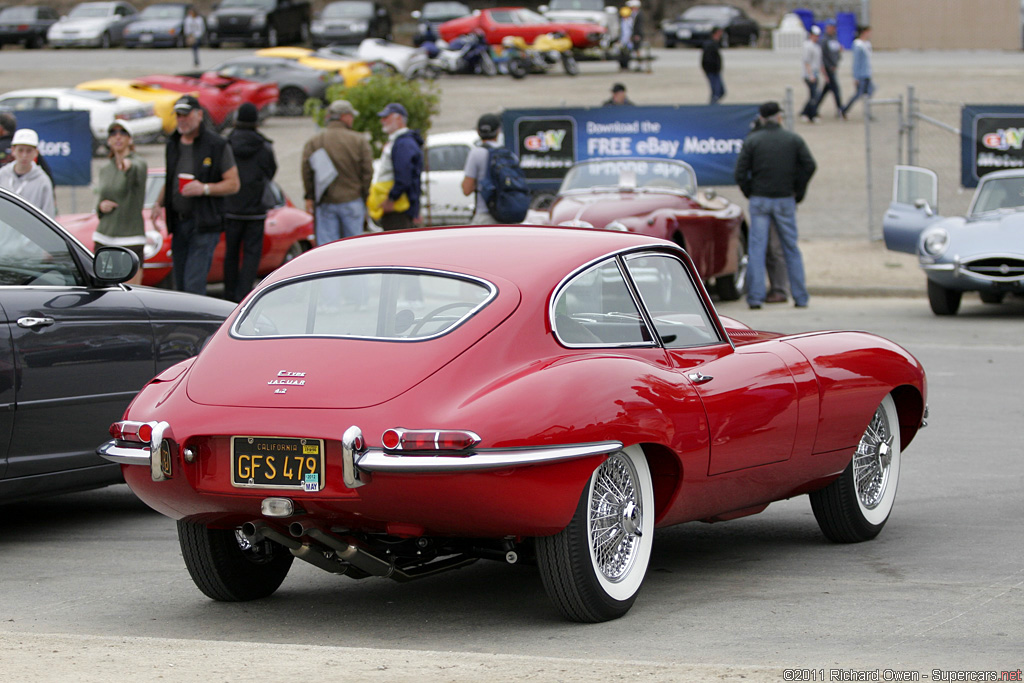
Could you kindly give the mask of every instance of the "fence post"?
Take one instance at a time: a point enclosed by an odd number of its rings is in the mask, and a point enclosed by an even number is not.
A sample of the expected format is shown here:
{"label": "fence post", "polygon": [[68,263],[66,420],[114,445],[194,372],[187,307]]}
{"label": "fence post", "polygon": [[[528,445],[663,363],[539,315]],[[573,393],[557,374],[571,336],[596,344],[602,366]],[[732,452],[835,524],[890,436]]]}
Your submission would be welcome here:
{"label": "fence post", "polygon": [[907,91],[907,141],[908,145],[907,152],[907,164],[911,166],[917,166],[917,161],[918,151],[917,147],[916,114],[915,91],[914,86],[908,86]]}

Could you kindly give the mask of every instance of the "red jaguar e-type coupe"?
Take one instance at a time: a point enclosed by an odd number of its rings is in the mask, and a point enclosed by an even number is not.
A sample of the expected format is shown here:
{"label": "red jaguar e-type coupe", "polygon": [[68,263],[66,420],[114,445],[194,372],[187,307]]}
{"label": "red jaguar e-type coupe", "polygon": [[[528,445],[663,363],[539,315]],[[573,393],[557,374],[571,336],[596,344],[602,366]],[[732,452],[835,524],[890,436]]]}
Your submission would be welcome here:
{"label": "red jaguar e-type coupe", "polygon": [[704,282],[714,282],[714,289],[722,301],[732,301],[740,298],[745,284],[746,262],[746,222],[742,208],[718,194],[698,188],[696,173],[689,164],[677,160],[649,158],[601,158],[577,162],[566,174],[554,199],[546,209],[531,211],[525,223],[595,227],[632,232],[673,241],[686,250]]}
{"label": "red jaguar e-type coupe", "polygon": [[409,580],[485,558],[509,562],[536,561],[547,592],[564,617],[596,623],[624,615],[633,604],[646,574],[656,528],[694,520],[717,521],[758,513],[773,501],[807,493],[824,535],[843,543],[876,537],[893,510],[902,454],[926,418],[926,378],[920,363],[897,344],[861,331],[786,335],[756,331],[716,313],[687,254],[672,242],[621,232],[558,227],[488,226],[426,229],[359,236],[316,248],[276,270],[227,320],[198,356],[164,371],[141,391],[98,453],[121,466],[126,480],[142,501],[176,521],[185,564],[199,589],[214,600],[237,601],[267,597],[279,587],[296,557],[336,574]]}

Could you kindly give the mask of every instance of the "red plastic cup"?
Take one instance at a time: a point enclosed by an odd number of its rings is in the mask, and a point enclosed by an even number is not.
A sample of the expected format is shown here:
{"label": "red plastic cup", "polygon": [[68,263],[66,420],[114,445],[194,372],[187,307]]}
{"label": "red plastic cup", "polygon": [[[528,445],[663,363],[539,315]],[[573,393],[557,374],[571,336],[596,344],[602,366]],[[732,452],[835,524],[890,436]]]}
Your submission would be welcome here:
{"label": "red plastic cup", "polygon": [[178,173],[178,189],[180,194],[185,185],[194,180],[195,180],[195,176],[193,174],[183,173]]}

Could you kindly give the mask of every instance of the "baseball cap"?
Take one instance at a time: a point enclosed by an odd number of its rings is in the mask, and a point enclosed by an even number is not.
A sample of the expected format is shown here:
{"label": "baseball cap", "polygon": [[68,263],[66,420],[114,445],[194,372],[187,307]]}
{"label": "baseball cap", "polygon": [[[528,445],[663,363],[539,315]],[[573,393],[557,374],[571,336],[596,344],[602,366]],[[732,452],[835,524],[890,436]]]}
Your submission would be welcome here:
{"label": "baseball cap", "polygon": [[769,101],[762,104],[759,109],[759,113],[762,118],[768,118],[777,115],[781,110],[779,104],[774,101]]}
{"label": "baseball cap", "polygon": [[386,105],[377,115],[382,118],[395,113],[399,114],[404,118],[408,119],[408,113],[405,107],[399,103],[393,102]]}
{"label": "baseball cap", "polygon": [[184,95],[175,102],[174,107],[175,114],[186,115],[192,111],[201,107],[196,97],[189,95]]}
{"label": "baseball cap", "polygon": [[14,134],[12,138],[11,145],[25,145],[38,148],[39,140],[37,133],[34,130],[26,128],[19,128]]}
{"label": "baseball cap", "polygon": [[481,116],[478,121],[477,127],[477,131],[481,138],[490,139],[495,137],[500,129],[500,120],[496,114],[488,113]]}
{"label": "baseball cap", "polygon": [[616,83],[612,86],[611,91],[612,93],[625,92],[626,88],[624,84],[620,83]]}
{"label": "baseball cap", "polygon": [[331,102],[327,109],[328,116],[336,118],[349,113],[355,117],[359,115],[359,113],[348,100],[339,99]]}
{"label": "baseball cap", "polygon": [[821,34],[821,30],[819,26],[815,25],[813,27],[812,25],[810,32],[814,35],[819,35]]}
{"label": "baseball cap", "polygon": [[108,126],[108,135],[114,131],[114,129],[118,129],[122,130],[127,133],[130,137],[132,135],[131,131],[123,122],[118,120],[113,120]]}

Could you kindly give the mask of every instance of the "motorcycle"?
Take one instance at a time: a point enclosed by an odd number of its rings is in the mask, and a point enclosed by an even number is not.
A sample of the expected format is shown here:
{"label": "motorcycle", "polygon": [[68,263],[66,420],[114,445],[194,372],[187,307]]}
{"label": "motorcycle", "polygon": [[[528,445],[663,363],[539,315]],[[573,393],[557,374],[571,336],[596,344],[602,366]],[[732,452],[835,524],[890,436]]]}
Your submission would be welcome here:
{"label": "motorcycle", "polygon": [[482,74],[488,76],[496,75],[498,71],[485,38],[480,34],[475,32],[456,38],[447,44],[442,41],[424,43],[422,47],[426,49],[429,60],[428,67],[439,73],[458,74]]}
{"label": "motorcycle", "polygon": [[530,73],[546,73],[552,65],[561,63],[566,73],[572,76],[579,74],[579,68],[573,52],[572,40],[563,34],[555,32],[538,36],[532,45],[528,45],[523,37],[509,36],[502,40],[502,52],[499,64],[505,72],[518,80]]}

